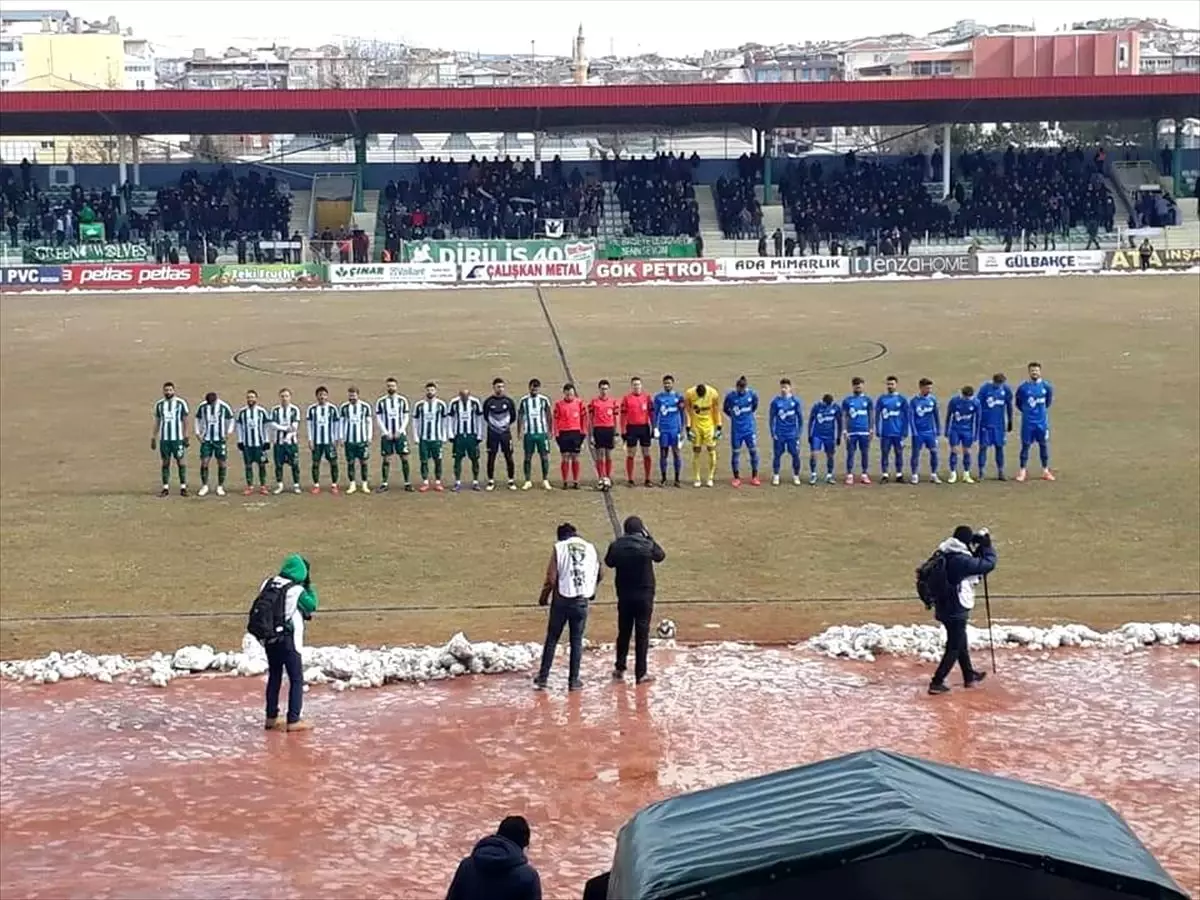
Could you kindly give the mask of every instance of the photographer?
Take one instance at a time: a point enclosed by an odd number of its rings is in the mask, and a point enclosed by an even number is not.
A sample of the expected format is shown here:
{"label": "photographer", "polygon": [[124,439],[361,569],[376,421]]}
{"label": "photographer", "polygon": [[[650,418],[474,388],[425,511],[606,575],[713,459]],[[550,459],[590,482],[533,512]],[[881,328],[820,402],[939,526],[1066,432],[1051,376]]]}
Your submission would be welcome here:
{"label": "photographer", "polygon": [[947,693],[950,689],[944,680],[957,661],[961,670],[965,687],[971,687],[983,680],[986,673],[974,669],[970,659],[966,629],[970,613],[975,603],[975,586],[996,567],[997,557],[990,534],[985,528],[976,533],[969,526],[959,525],[952,536],[940,544],[938,550],[944,558],[944,579],[935,594],[935,617],[946,629],[946,643],[944,653],[927,690],[932,695]]}
{"label": "photographer", "polygon": [[[278,574],[267,578],[260,586],[259,593],[251,609],[248,630],[263,642],[268,664],[265,726],[267,730],[305,731],[311,729],[311,723],[301,718],[303,702],[303,671],[302,656],[304,623],[312,618],[318,606],[318,594],[311,582],[311,568],[307,560],[298,554],[290,554],[284,561]],[[279,700],[285,671],[289,682],[288,707],[285,721],[279,722]]]}
{"label": "photographer", "polygon": [[640,518],[632,516],[625,520],[623,528],[624,534],[611,543],[606,552],[605,565],[615,570],[615,585],[618,603],[618,634],[616,642],[616,656],[613,678],[618,681],[624,679],[631,634],[635,645],[635,680],[639,685],[653,679],[648,673],[649,632],[656,587],[654,565],[665,560],[665,552],[649,534]]}

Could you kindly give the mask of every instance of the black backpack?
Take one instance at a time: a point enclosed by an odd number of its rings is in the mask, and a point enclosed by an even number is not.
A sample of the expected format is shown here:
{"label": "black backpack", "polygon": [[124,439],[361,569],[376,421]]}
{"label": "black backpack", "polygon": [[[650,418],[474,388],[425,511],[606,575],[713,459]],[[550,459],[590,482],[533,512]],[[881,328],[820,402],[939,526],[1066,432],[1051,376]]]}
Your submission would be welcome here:
{"label": "black backpack", "polygon": [[294,586],[296,582],[278,577],[272,577],[262,588],[251,605],[246,631],[266,646],[280,639],[287,632],[286,599],[288,590]]}
{"label": "black backpack", "polygon": [[939,549],[932,554],[916,571],[916,591],[926,609],[933,609],[939,600],[949,596],[951,592],[951,587],[948,576],[946,555]]}

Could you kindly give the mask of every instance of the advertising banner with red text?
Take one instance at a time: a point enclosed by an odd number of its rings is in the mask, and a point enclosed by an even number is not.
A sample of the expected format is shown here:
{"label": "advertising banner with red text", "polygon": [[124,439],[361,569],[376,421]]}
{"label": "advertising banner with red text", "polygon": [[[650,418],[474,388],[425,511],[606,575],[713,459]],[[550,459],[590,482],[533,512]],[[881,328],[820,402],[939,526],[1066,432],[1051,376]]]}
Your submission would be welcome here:
{"label": "advertising banner with red text", "polygon": [[73,289],[114,290],[144,288],[165,288],[197,286],[200,282],[200,266],[188,264],[97,263],[93,264],[80,264],[63,266],[62,286]]}
{"label": "advertising banner with red text", "polygon": [[545,281],[560,282],[583,281],[588,277],[592,264],[592,257],[573,260],[535,260],[469,263],[461,264],[461,279],[468,282],[541,282]]}
{"label": "advertising banner with red text", "polygon": [[699,258],[639,259],[617,261],[599,260],[593,264],[590,280],[602,283],[675,282],[694,282],[716,277],[720,271],[717,259]]}

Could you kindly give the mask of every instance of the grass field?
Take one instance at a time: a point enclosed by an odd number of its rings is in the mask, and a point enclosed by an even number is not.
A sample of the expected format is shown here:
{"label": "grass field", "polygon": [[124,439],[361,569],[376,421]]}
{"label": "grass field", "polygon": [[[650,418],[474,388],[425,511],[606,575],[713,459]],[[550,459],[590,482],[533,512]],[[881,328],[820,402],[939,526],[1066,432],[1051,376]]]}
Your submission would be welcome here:
{"label": "grass field", "polygon": [[[742,489],[614,490],[617,515],[640,514],[669,552],[660,576],[661,611],[678,621],[682,639],[794,640],[830,622],[920,620],[923,611],[910,596],[912,567],[959,521],[990,525],[997,537],[1002,566],[991,581],[994,611],[1003,618],[1093,623],[1195,618],[1200,580],[1200,285],[1195,277],[1128,277],[743,287],[547,289],[542,293],[584,394],[604,375],[620,388],[636,372],[652,386],[669,370],[685,385],[702,379],[726,389],[743,373],[767,400],[781,374],[791,376],[806,407],[822,392],[843,396],[856,373],[877,393],[892,372],[910,394],[920,376],[932,377],[943,405],[963,383],[977,385],[999,369],[1017,384],[1029,359],[1039,359],[1057,391],[1053,413],[1056,483]],[[326,612],[313,627],[310,640],[376,645],[444,640],[455,629],[477,638],[539,638],[544,619],[533,603],[555,523],[567,518],[599,543],[612,536],[602,495],[588,491],[370,497],[156,498],[158,458],[149,448],[151,409],[163,380],[172,379],[194,408],[207,390],[216,390],[236,408],[250,386],[269,404],[285,384],[305,406],[320,382],[340,401],[352,382],[372,401],[393,373],[411,399],[434,377],[447,398],[465,383],[481,394],[497,373],[509,379],[514,395],[532,375],[554,389],[565,376],[535,291],[488,291],[77,296],[6,295],[0,301],[0,559],[1,655],[6,658],[62,649],[145,651],[196,642],[236,646],[256,582],[293,549],[311,557]],[[608,636],[612,609],[601,607],[592,634]],[[231,487],[241,488],[241,467],[231,446]],[[189,480],[197,485],[198,457],[193,441]]]}

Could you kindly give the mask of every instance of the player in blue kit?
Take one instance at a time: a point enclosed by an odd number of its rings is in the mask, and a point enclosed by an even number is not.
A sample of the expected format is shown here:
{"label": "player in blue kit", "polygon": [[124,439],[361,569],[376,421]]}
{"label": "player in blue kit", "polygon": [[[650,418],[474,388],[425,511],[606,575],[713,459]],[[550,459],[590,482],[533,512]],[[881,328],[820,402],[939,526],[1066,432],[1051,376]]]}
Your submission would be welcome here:
{"label": "player in blue kit", "polygon": [[733,477],[732,487],[741,487],[740,468],[740,450],[743,446],[747,447],[751,468],[751,485],[760,486],[759,471],[759,453],[757,443],[757,433],[756,414],[759,404],[758,394],[748,387],[748,382],[745,376],[740,376],[737,381],[734,390],[727,393],[723,403],[723,412],[729,418],[732,450],[731,463]]}
{"label": "player in blue kit", "polygon": [[909,431],[909,401],[898,392],[898,378],[890,374],[885,381],[885,393],[878,397],[875,404],[875,431],[880,440],[881,464],[881,483],[887,483],[889,479],[888,470],[889,458],[894,456],[895,483],[903,483],[903,442]]}
{"label": "player in blue kit", "polygon": [[998,479],[1004,482],[1005,452],[1006,434],[1013,429],[1013,393],[1003,373],[996,373],[991,380],[980,387],[977,395],[981,408],[978,462],[978,478],[984,480],[988,447],[994,447]]}
{"label": "player in blue kit", "polygon": [[910,400],[910,427],[912,438],[910,461],[911,484],[919,484],[919,466],[921,449],[928,449],[930,456],[931,483],[941,484],[938,472],[939,458],[938,443],[941,430],[938,400],[932,393],[933,381],[923,377],[919,382],[919,393]]}
{"label": "player in blue kit", "polygon": [[872,399],[864,394],[864,380],[857,376],[851,379],[852,393],[842,400],[843,419],[846,436],[846,472],[845,483],[851,486],[854,482],[853,469],[856,451],[859,455],[861,468],[860,483],[871,484],[868,472],[869,460],[869,448],[873,424],[872,420],[873,408]]}
{"label": "player in blue kit", "polygon": [[800,456],[798,442],[802,425],[802,404],[799,398],[793,396],[791,380],[783,377],[780,381],[780,392],[772,401],[769,407],[768,418],[770,434],[773,442],[772,485],[779,485],[782,458],[785,453],[791,456],[793,475],[793,484],[800,485]]}
{"label": "player in blue kit", "polygon": [[660,454],[660,464],[661,486],[667,486],[668,464],[668,457],[673,457],[674,487],[680,487],[681,463],[680,447],[684,430],[684,397],[674,389],[675,381],[672,375],[663,376],[662,382],[663,390],[653,397],[653,435],[658,439]]}
{"label": "player in blue kit", "polygon": [[1040,362],[1029,362],[1028,367],[1028,380],[1021,384],[1016,393],[1015,404],[1021,415],[1021,444],[1017,482],[1024,482],[1027,477],[1027,466],[1030,448],[1035,441],[1038,446],[1042,470],[1042,480],[1054,481],[1055,477],[1050,468],[1048,411],[1053,402],[1053,389],[1050,383],[1042,379]]}
{"label": "player in blue kit", "polygon": [[833,395],[825,394],[820,401],[814,404],[809,415],[808,435],[810,450],[809,466],[810,470],[809,485],[817,484],[817,451],[824,451],[826,459],[826,483],[834,484],[834,455],[836,446],[840,445],[842,437],[842,417],[841,408],[835,403]]}
{"label": "player in blue kit", "polygon": [[953,397],[948,403],[946,417],[946,433],[949,449],[949,471],[948,483],[953,484],[958,480],[958,464],[960,447],[962,457],[963,471],[962,480],[966,483],[974,483],[971,473],[971,448],[977,441],[981,415],[981,408],[973,387],[966,385],[961,390],[960,395]]}

